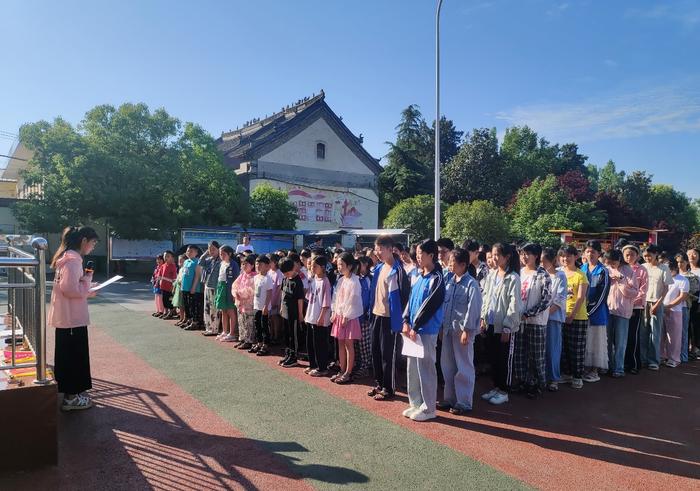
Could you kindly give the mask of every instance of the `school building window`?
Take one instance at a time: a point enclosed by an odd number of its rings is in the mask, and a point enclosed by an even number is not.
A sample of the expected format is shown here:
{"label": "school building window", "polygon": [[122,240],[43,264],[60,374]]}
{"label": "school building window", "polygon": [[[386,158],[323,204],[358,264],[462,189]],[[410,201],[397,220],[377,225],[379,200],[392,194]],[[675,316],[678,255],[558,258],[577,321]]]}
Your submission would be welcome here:
{"label": "school building window", "polygon": [[316,146],[316,150],[317,158],[320,159],[325,159],[326,149],[326,147],[324,143],[317,143]]}

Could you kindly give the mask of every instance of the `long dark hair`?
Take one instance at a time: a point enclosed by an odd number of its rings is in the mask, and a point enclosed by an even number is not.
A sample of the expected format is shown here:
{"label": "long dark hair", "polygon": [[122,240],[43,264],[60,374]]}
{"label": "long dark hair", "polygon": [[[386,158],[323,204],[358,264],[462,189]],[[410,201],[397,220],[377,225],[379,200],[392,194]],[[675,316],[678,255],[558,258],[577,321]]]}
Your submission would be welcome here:
{"label": "long dark hair", "polygon": [[55,269],[56,263],[63,255],[68,250],[80,251],[83,239],[89,240],[98,240],[98,235],[94,229],[90,227],[80,226],[69,226],[64,229],[61,238],[61,243],[52,259],[51,268]]}
{"label": "long dark hair", "polygon": [[359,269],[359,262],[355,260],[354,256],[350,252],[345,252],[340,255],[339,259],[344,262],[347,266],[351,273],[357,274]]}
{"label": "long dark hair", "polygon": [[508,257],[507,272],[514,272],[520,275],[520,261],[515,247],[511,245],[502,243],[497,243],[492,246],[493,249],[497,249],[499,255],[506,256]]}

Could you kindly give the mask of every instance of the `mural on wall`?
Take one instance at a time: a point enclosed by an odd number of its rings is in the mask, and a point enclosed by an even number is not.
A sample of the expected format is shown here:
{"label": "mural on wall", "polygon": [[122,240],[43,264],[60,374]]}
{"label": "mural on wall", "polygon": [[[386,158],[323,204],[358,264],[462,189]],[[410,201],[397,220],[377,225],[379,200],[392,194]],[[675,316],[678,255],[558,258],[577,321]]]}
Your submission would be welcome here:
{"label": "mural on wall", "polygon": [[316,192],[310,193],[302,189],[295,187],[288,191],[289,200],[297,207],[298,216],[300,221],[333,224],[338,224],[343,227],[355,227],[360,226],[360,218],[362,214],[358,209],[360,198],[349,199],[350,195],[343,193],[325,192]]}
{"label": "mural on wall", "polygon": [[289,201],[297,208],[298,218],[297,227],[311,229],[325,229],[337,227],[358,228],[375,228],[377,220],[377,204],[372,201],[346,191],[321,190],[299,185],[267,181],[272,185],[287,192]]}

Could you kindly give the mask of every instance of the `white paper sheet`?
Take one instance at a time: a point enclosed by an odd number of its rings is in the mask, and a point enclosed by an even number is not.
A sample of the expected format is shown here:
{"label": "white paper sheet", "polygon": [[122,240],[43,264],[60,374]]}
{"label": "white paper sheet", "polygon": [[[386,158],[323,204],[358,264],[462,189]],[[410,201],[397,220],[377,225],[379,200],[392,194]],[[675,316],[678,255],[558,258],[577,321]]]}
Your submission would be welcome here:
{"label": "white paper sheet", "polygon": [[124,277],[123,276],[117,275],[102,283],[95,286],[90,289],[89,292],[95,292],[120,280]]}
{"label": "white paper sheet", "polygon": [[403,334],[402,333],[403,341],[402,355],[406,356],[410,356],[418,358],[424,358],[424,347],[421,338],[419,334],[416,335],[416,342],[412,341],[407,335]]}

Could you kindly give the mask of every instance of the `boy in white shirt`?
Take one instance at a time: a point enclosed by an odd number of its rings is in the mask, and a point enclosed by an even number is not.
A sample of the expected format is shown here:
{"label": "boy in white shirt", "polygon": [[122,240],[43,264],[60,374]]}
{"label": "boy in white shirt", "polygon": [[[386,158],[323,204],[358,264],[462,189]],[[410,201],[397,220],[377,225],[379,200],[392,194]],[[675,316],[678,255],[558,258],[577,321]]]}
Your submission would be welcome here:
{"label": "boy in white shirt", "polygon": [[248,351],[254,353],[258,356],[264,356],[269,354],[270,333],[269,330],[269,307],[272,296],[273,281],[267,274],[270,266],[270,260],[267,256],[261,255],[256,258],[256,268],[257,274],[254,279],[254,297],[253,301],[256,344]]}

